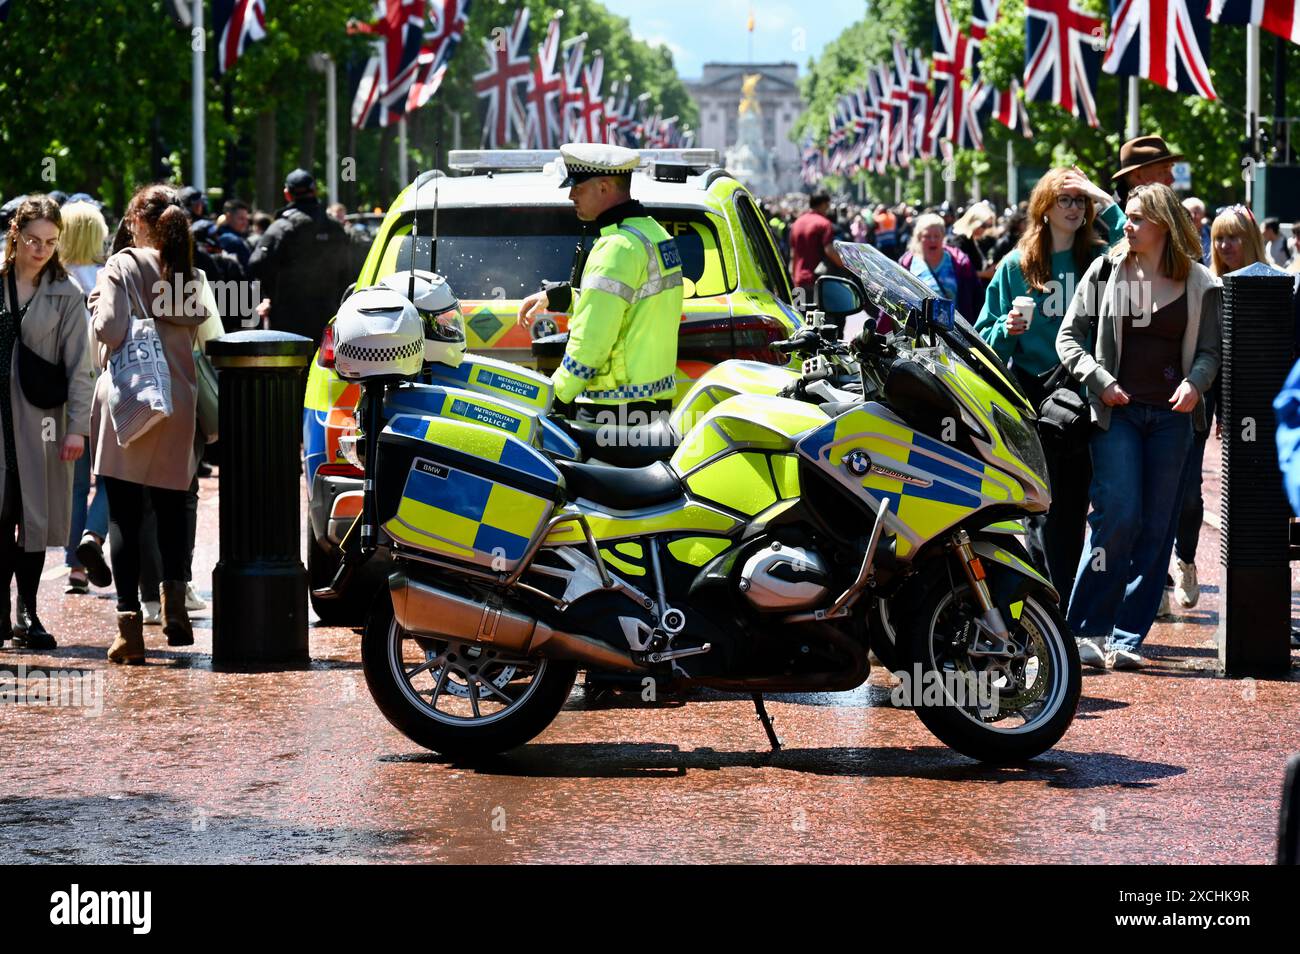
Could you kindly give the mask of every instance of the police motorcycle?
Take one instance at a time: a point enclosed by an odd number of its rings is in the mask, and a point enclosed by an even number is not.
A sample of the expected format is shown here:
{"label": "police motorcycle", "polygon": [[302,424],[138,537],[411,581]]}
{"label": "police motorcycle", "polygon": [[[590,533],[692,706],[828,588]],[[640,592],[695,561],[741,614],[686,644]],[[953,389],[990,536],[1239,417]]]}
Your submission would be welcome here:
{"label": "police motorcycle", "polygon": [[[1013,395],[989,384],[958,336],[934,330],[939,299],[921,299],[896,272],[867,294],[893,312],[905,334],[866,335],[855,351],[861,394],[846,401],[811,402],[793,395],[736,393],[719,401],[694,421],[668,460],[623,469],[559,459],[507,429],[440,413],[403,409],[401,395],[422,372],[427,324],[411,299],[384,288],[361,290],[348,300],[335,322],[336,371],[364,388],[365,484],[358,559],[386,550],[391,560],[387,598],[377,599],[368,616],[361,656],[369,690],[389,722],[418,744],[452,757],[482,757],[520,745],[539,734],[561,710],[580,667],[637,673],[661,691],[691,685],[750,693],[774,747],[778,744],[762,704],[763,692],[850,691],[867,680],[873,628],[888,626],[917,683],[908,701],[930,731],[958,752],[995,764],[1031,758],[1055,745],[1073,718],[1080,690],[1079,661],[1050,584],[991,525],[1049,506],[1041,447]],[[963,691],[977,682],[992,692]]]}

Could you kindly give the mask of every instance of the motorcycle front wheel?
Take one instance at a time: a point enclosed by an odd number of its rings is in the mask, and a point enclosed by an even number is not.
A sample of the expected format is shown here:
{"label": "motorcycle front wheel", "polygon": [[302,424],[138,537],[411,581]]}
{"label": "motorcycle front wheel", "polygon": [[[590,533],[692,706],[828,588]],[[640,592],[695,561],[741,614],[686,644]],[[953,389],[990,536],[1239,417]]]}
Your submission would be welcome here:
{"label": "motorcycle front wheel", "polygon": [[528,742],[542,732],[561,710],[575,682],[577,667],[574,663],[536,658],[517,658],[486,644],[439,637],[416,636],[404,630],[394,618],[390,601],[382,598],[374,602],[362,641],[362,661],[367,685],[376,704],[389,722],[411,741],[450,758],[471,759],[495,755]]}
{"label": "motorcycle front wheel", "polygon": [[1049,591],[1034,588],[1018,604],[1018,617],[1005,620],[1016,652],[1010,656],[987,653],[988,644],[981,641],[975,623],[981,612],[967,584],[951,589],[945,580],[916,605],[900,634],[909,642],[911,671],[904,673],[910,704],[930,732],[954,750],[985,763],[1004,764],[1023,762],[1048,750],[1060,740],[1073,720],[1081,690],[1081,667],[1075,642]]}

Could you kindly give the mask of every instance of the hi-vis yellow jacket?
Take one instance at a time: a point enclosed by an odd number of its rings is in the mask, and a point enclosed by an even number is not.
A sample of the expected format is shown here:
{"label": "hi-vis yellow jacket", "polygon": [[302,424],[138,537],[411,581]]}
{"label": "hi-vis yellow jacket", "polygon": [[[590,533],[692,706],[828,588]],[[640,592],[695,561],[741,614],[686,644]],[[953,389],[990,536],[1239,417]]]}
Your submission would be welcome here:
{"label": "hi-vis yellow jacket", "polygon": [[615,219],[604,225],[587,258],[569,325],[569,340],[562,363],[553,376],[557,398],[570,403],[579,395],[595,403],[612,404],[672,398],[675,394],[677,346],[683,299],[681,257],[675,241],[639,204],[632,201],[607,212],[601,220]]}

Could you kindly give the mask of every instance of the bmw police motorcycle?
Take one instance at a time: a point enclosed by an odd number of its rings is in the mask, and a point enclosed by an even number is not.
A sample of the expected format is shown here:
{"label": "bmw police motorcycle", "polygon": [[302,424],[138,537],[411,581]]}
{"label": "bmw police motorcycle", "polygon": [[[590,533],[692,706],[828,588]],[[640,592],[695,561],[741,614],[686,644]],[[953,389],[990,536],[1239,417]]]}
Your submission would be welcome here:
{"label": "bmw police motorcycle", "polygon": [[822,328],[806,329],[784,346],[806,357],[803,371],[726,361],[700,379],[675,412],[666,446],[647,448],[638,467],[579,461],[571,430],[549,418],[549,381],[532,371],[466,357],[460,311],[439,275],[407,271],[399,283],[359,290],[344,303],[333,326],[336,373],[361,384],[365,502],[341,575],[382,550],[391,560],[388,587],[369,612],[361,653],[369,690],[389,722],[420,745],[455,758],[486,756],[523,744],[544,730],[566,702],[579,667],[637,674],[658,693],[694,686],[751,694],[772,746],[779,745],[762,704],[763,692],[852,691],[870,675],[869,649],[904,678],[905,701],[940,740],[970,757],[998,764],[1031,758],[1055,745],[1073,718],[1080,691],[1080,665],[1055,593],[1015,538],[1018,518],[1046,510],[1051,500],[1031,407],[999,362],[944,302],[871,246],[839,245],[861,284],[822,278],[820,295],[831,314],[874,313],[850,347]]}

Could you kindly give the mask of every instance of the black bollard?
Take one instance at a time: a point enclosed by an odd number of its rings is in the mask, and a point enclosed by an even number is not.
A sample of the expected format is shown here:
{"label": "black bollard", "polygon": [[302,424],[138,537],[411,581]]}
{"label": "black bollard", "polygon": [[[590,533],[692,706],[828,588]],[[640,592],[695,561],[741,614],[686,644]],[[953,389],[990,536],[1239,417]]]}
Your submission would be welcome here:
{"label": "black bollard", "polygon": [[1276,419],[1271,405],[1290,371],[1293,336],[1292,276],[1258,263],[1224,277],[1221,384],[1222,466],[1220,555],[1223,572],[1222,601],[1218,634],[1219,660],[1226,676],[1259,676],[1284,674],[1290,670],[1290,608],[1289,523],[1291,514],[1277,460]]}
{"label": "black bollard", "polygon": [[213,578],[213,662],[303,662],[308,659],[307,573],[301,561],[300,506],[301,482],[302,378],[315,348],[311,339],[281,332],[252,330],[227,335],[208,343],[207,352],[219,372],[221,455],[219,480],[220,554]]}

